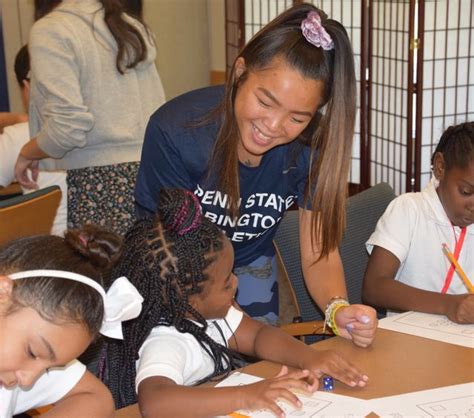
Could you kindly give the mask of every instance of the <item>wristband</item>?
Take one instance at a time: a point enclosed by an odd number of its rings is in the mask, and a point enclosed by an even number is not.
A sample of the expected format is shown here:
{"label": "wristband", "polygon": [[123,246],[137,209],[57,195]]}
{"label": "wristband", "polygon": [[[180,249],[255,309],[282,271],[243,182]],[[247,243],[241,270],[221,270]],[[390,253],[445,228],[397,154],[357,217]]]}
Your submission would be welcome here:
{"label": "wristband", "polygon": [[341,297],[338,296],[331,298],[326,307],[325,312],[325,318],[323,332],[326,332],[326,327],[328,326],[331,328],[335,335],[340,335],[340,333],[336,323],[335,316],[337,311],[341,308],[350,305],[346,298]]}

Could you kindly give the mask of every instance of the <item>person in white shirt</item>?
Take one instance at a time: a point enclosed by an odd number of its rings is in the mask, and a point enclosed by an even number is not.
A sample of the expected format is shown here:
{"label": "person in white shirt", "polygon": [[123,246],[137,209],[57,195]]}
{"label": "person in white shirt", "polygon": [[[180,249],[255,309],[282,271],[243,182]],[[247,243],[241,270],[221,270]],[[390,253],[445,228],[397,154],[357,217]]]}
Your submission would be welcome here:
{"label": "person in white shirt", "polygon": [[112,397],[106,387],[79,362],[75,360],[86,348],[99,332],[113,338],[121,338],[121,320],[135,318],[140,312],[142,299],[134,287],[124,278],[116,279],[106,293],[100,283],[120,251],[121,237],[91,225],[79,230],[69,230],[64,238],[51,235],[41,235],[19,239],[6,244],[0,251],[0,359],[0,418],[8,418],[32,408],[53,404],[53,409],[46,415],[53,417],[73,416],[78,417],[112,417],[114,413]]}
{"label": "person in white shirt", "polygon": [[[23,146],[30,140],[29,127],[28,122],[21,122],[4,128],[3,133],[0,134],[0,188],[5,187],[12,183],[15,179],[14,169],[16,160]],[[67,228],[67,195],[66,172],[63,170],[47,171],[41,170],[38,175],[37,184],[39,189],[45,188],[53,185],[57,185],[61,188],[62,196],[53,224],[51,234],[62,236]],[[28,75],[29,71],[29,58],[27,45],[24,45],[19,51],[15,59],[15,72],[17,80],[21,89],[23,105],[27,110],[29,99],[29,89],[30,87]],[[28,193],[36,190],[22,187],[23,193]]]}
{"label": "person in white shirt", "polygon": [[[107,383],[119,408],[137,400],[144,416],[208,416],[225,415],[241,408],[254,410],[264,408],[280,416],[282,412],[276,401],[279,397],[296,406],[300,405],[298,398],[289,389],[298,389],[310,393],[316,391],[321,374],[328,374],[351,386],[365,386],[368,377],[334,351],[317,352],[279,329],[256,320],[243,313],[234,301],[238,279],[232,272],[234,253],[230,241],[219,228],[203,215],[198,198],[192,192],[178,189],[162,189],[158,206],[159,216],[145,218],[136,222],[125,238],[123,252],[113,272],[114,276],[126,276],[145,298],[142,316],[124,325],[124,342],[108,344],[107,357],[109,363]],[[285,365],[278,376],[252,385],[222,388],[200,387],[195,386],[218,376],[228,374],[232,369],[236,352],[289,365],[299,369],[290,373]],[[367,326],[369,340],[372,334]]]}
{"label": "person in white shirt", "polygon": [[474,295],[469,293],[469,283],[465,283],[443,249],[445,243],[467,276],[473,282],[474,275],[474,122],[467,122],[447,129],[442,136],[432,158],[433,179],[422,192],[403,194],[392,201],[379,221],[374,232],[366,243],[367,249],[371,253],[364,280],[363,297],[370,304],[389,309],[389,313],[410,310],[445,315],[451,320],[458,323],[474,323]]}

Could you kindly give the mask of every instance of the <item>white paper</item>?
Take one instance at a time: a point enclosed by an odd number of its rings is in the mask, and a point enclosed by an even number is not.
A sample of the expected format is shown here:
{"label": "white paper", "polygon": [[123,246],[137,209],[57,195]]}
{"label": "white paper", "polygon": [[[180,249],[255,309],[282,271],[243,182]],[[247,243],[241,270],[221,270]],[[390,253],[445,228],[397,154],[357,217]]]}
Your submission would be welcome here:
{"label": "white paper", "polygon": [[450,386],[429,390],[409,393],[403,395],[380,398],[370,400],[373,412],[382,417],[389,417],[393,418],[404,417],[447,417],[445,418],[464,417],[466,418],[474,416],[474,383],[467,383],[465,384]]}
{"label": "white paper", "polygon": [[440,341],[471,348],[474,348],[474,324],[457,324],[451,321],[445,315],[436,315],[410,311],[405,313],[389,316],[379,321],[379,328],[386,329]]}
{"label": "white paper", "polygon": [[[371,406],[369,401],[359,399],[335,394],[330,392],[318,391],[311,396],[302,395],[298,393],[298,396],[303,405],[302,409],[295,409],[287,403],[279,402],[277,403],[283,410],[287,417],[300,417],[304,418],[315,417],[341,417],[345,418],[364,417],[371,412]],[[217,386],[236,386],[259,382],[261,378],[243,373],[236,372],[218,384]],[[274,418],[273,414],[264,410],[251,411],[245,410],[238,410],[237,413],[251,417],[264,418]]]}

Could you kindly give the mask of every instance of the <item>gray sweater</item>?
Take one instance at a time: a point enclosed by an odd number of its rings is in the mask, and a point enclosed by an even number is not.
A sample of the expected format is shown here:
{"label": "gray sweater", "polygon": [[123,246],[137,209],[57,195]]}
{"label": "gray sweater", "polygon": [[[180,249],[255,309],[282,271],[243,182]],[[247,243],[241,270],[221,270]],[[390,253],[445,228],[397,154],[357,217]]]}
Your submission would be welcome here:
{"label": "gray sweater", "polygon": [[139,161],[146,125],[151,114],[165,101],[163,87],[155,66],[156,50],[150,36],[139,22],[126,16],[127,20],[140,29],[147,43],[147,60],[122,75],[116,69],[116,43],[104,21],[101,2],[95,0],[64,0],[57,8],[34,24],[30,34],[29,48],[31,57],[30,135],[37,138],[39,147],[53,158],[42,160],[42,167],[48,169],[72,169],[135,161]]}

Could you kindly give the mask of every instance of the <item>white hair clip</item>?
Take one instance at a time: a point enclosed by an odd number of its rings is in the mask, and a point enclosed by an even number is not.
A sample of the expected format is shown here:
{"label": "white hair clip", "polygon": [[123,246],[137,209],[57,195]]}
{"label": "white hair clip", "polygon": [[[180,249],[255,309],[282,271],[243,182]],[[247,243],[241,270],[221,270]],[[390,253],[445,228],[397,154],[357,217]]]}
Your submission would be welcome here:
{"label": "white hair clip", "polygon": [[80,274],[59,270],[31,270],[8,275],[13,280],[37,277],[52,277],[75,281],[83,283],[93,288],[99,292],[103,299],[104,303],[104,319],[100,331],[101,334],[112,338],[123,339],[121,322],[136,318],[141,313],[143,298],[132,283],[125,277],[121,277],[115,280],[107,292],[104,289],[100,284],[90,278]]}

